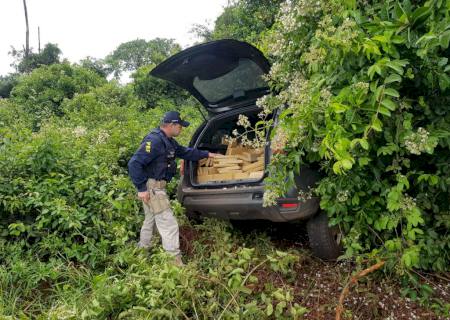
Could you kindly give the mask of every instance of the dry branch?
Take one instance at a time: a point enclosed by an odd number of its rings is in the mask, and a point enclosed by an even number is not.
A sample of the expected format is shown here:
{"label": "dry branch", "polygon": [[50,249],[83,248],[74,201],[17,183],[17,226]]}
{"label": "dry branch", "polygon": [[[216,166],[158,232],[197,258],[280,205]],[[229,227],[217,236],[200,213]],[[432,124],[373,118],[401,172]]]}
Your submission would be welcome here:
{"label": "dry branch", "polygon": [[339,302],[336,308],[336,315],[335,319],[339,320],[341,319],[341,315],[344,309],[343,305],[345,297],[349,294],[350,286],[356,284],[360,278],[361,278],[372,272],[381,268],[385,263],[385,261],[381,261],[377,263],[368,268],[361,271],[355,275],[353,275],[349,281],[347,283],[341,293],[339,300]]}

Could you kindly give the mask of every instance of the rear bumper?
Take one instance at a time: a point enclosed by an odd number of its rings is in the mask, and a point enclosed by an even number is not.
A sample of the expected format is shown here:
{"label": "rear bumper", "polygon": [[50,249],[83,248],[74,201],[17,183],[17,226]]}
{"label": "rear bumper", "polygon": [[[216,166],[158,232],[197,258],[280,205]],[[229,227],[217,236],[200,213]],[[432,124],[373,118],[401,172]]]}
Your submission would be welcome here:
{"label": "rear bumper", "polygon": [[[202,189],[187,187],[181,183],[178,190],[178,199],[186,209],[188,215],[214,217],[230,220],[268,220],[276,222],[282,222],[307,219],[316,213],[319,208],[319,202],[318,198],[313,198],[304,202],[295,201],[299,205],[293,208],[282,208],[277,206],[267,207],[262,207],[264,186],[243,186],[227,188],[211,189]],[[284,199],[280,199],[281,202],[288,202]]]}

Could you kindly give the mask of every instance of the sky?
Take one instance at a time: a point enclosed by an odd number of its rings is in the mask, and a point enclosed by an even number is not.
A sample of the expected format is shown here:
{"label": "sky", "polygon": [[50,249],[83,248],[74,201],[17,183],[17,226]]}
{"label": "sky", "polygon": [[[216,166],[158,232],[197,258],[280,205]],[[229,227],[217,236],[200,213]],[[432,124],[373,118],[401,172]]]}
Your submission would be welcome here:
{"label": "sky", "polygon": [[[30,35],[30,46],[37,51],[38,45],[38,26],[40,27],[41,47],[47,42],[56,43],[62,51],[62,56],[73,62],[77,62],[87,56],[102,58],[113,51],[119,44],[139,38],[149,40],[157,37],[164,38],[172,38],[184,48],[192,44],[197,40],[193,34],[189,32],[195,23],[212,25],[217,17],[222,11],[228,0],[27,0]],[[14,70],[10,66],[13,60],[8,54],[12,46],[20,50],[25,44],[25,20],[23,6],[23,0],[0,0],[0,75],[4,75]]]}

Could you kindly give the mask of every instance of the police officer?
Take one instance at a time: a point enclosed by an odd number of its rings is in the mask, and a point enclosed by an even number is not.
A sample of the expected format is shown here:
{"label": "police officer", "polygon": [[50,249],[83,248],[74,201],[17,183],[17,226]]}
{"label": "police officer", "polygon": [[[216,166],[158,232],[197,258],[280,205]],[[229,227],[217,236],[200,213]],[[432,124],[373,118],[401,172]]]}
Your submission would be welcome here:
{"label": "police officer", "polygon": [[203,158],[218,156],[216,154],[201,150],[181,146],[172,138],[179,135],[184,127],[188,126],[189,122],[182,120],[179,113],[175,111],[168,111],[163,117],[160,127],[153,130],[143,139],[140,146],[128,163],[129,174],[138,191],[138,198],[143,201],[145,217],[141,230],[138,246],[144,248],[150,247],[155,222],[162,239],[163,248],[175,257],[175,263],[183,266],[179,245],[179,227],[171,209],[168,197],[165,189],[166,185],[176,173],[176,165],[175,158],[178,157],[186,160],[197,161]]}

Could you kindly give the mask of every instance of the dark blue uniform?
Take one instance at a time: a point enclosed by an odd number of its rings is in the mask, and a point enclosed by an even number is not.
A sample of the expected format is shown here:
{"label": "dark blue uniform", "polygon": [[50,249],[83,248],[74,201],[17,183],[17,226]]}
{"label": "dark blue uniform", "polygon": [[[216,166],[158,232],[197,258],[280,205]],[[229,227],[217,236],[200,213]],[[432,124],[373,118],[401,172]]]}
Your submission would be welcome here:
{"label": "dark blue uniform", "polygon": [[208,152],[206,151],[181,146],[172,138],[168,138],[160,128],[151,131],[143,140],[139,148],[132,157],[128,163],[129,173],[132,181],[140,193],[147,190],[146,182],[150,178],[157,180],[164,180],[169,182],[176,173],[176,165],[175,158],[178,157],[186,160],[197,161],[208,156]]}

